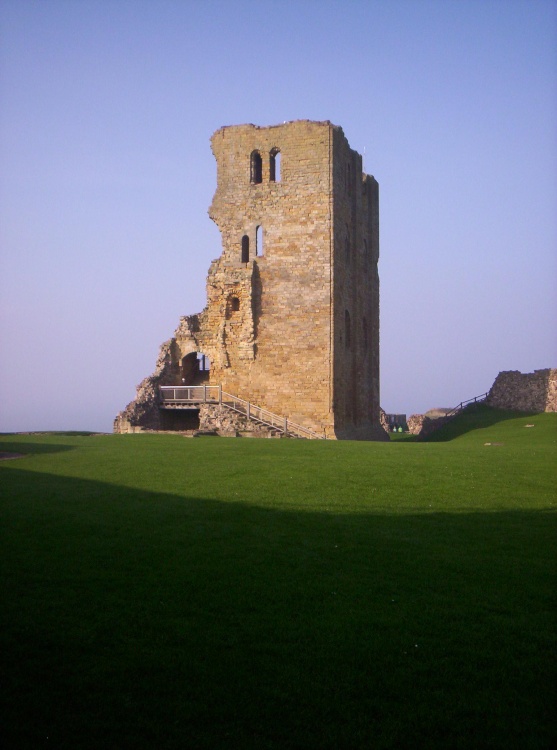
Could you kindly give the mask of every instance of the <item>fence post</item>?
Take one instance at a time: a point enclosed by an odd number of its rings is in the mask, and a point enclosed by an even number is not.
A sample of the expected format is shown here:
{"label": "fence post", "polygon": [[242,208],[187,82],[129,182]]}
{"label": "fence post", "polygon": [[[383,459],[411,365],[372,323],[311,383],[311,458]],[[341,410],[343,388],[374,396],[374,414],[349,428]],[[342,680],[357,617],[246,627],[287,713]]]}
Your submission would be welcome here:
{"label": "fence post", "polygon": [[284,421],[284,434],[287,435],[288,431],[288,426],[287,419],[285,416]]}
{"label": "fence post", "polygon": [[248,419],[250,419],[250,402],[247,402],[247,409],[246,414]]}
{"label": "fence post", "polygon": [[218,386],[219,390],[219,404],[222,404],[222,385],[220,385]]}

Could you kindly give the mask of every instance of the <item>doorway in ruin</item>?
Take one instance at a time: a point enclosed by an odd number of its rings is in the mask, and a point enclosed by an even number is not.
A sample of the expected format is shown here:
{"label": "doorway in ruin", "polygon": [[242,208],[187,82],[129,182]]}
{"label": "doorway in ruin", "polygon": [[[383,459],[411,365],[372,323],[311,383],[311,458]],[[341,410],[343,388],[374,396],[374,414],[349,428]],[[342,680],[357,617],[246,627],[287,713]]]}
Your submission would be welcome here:
{"label": "doorway in ruin", "polygon": [[180,376],[181,384],[187,386],[201,385],[209,383],[210,367],[210,360],[208,356],[200,352],[192,352],[184,357],[181,361],[180,370]]}
{"label": "doorway in ruin", "polygon": [[199,408],[179,408],[175,409],[160,409],[161,429],[164,431],[183,431],[196,430],[200,428]]}

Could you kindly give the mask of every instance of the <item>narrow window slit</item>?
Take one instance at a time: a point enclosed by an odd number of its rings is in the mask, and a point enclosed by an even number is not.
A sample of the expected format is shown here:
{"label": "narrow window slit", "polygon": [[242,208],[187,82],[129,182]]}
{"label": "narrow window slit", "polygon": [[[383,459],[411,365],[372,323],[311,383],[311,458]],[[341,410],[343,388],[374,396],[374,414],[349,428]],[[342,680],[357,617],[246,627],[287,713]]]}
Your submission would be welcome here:
{"label": "narrow window slit", "polygon": [[241,263],[249,263],[249,238],[247,235],[243,235],[241,242]]}
{"label": "narrow window slit", "polygon": [[275,148],[270,151],[270,181],[277,182],[281,182],[281,158],[280,149]]}
{"label": "narrow window slit", "polygon": [[251,153],[250,162],[250,177],[251,183],[256,184],[260,184],[262,181],[262,159],[260,154],[256,149]]}

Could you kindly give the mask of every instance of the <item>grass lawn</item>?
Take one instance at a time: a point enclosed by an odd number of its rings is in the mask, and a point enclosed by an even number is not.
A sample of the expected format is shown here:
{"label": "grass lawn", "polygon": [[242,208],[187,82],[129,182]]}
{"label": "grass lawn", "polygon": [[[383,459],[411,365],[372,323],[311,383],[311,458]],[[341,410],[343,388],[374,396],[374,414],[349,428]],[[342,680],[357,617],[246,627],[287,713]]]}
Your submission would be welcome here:
{"label": "grass lawn", "polygon": [[0,449],[27,455],[0,463],[2,605],[1,609],[0,742],[10,748],[293,748],[516,748],[521,750],[557,747],[555,658],[557,597],[557,414],[521,416],[482,408],[460,416],[427,442],[373,443],[202,438],[186,439],[176,435],[1,435]]}

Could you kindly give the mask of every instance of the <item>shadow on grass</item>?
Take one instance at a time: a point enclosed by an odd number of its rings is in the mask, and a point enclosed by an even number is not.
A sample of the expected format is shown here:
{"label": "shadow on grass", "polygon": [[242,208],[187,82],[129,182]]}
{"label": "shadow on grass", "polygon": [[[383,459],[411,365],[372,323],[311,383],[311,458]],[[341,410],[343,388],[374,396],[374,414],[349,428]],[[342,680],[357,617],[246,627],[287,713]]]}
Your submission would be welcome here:
{"label": "shadow on grass", "polygon": [[3,440],[0,443],[0,451],[10,453],[16,453],[20,454],[24,457],[36,454],[52,454],[76,449],[76,445],[54,443],[25,441],[19,442],[16,440],[13,441]]}
{"label": "shadow on grass", "polygon": [[3,620],[0,636],[5,671],[0,686],[4,720],[1,729],[5,747],[262,748],[460,748],[479,747],[549,748],[555,742],[555,667],[551,655],[555,639],[555,528],[547,512],[520,512],[386,515],[291,512],[184,496],[158,494],[95,482],[12,470],[3,473],[0,557],[4,571]]}
{"label": "shadow on grass", "polygon": [[474,430],[487,428],[502,422],[521,417],[530,419],[538,414],[534,412],[530,413],[497,409],[483,404],[471,404],[460,413],[428,436],[420,439],[420,442],[443,442],[452,440]]}

